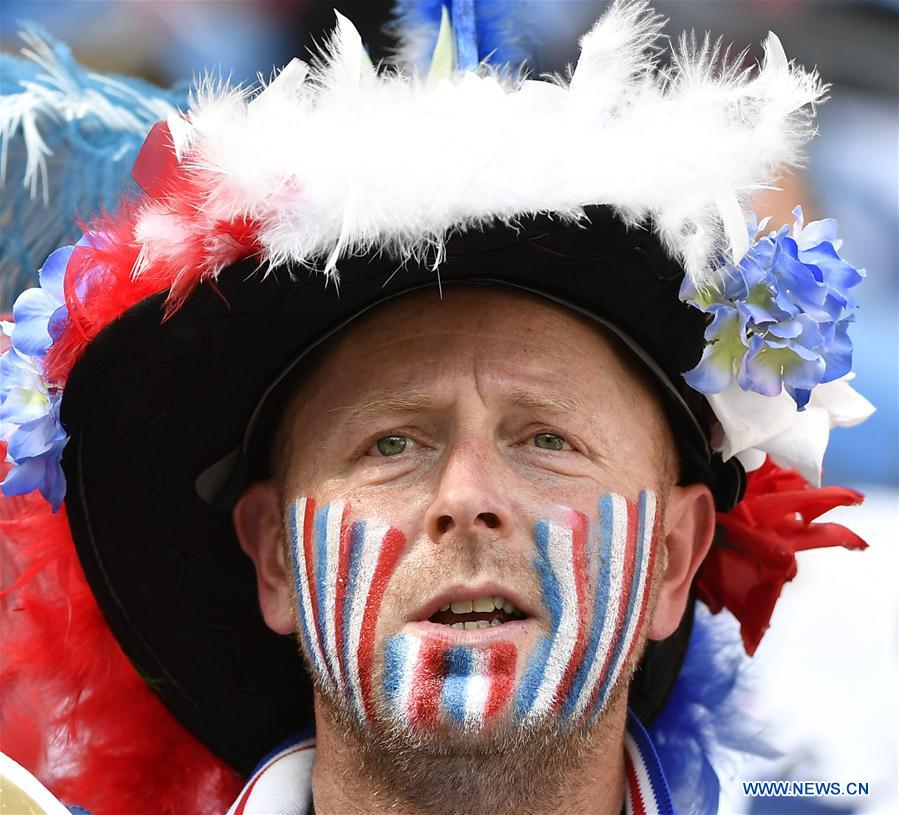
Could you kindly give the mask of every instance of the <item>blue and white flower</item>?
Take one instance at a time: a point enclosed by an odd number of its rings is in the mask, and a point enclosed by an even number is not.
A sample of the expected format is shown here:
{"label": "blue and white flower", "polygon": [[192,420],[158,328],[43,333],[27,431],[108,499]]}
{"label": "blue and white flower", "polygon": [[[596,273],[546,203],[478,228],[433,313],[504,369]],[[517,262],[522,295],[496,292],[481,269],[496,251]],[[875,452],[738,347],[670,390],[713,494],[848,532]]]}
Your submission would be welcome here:
{"label": "blue and white flower", "polygon": [[56,512],[65,496],[65,478],[60,464],[62,452],[68,438],[60,423],[59,412],[62,393],[60,389],[49,386],[44,379],[39,360],[19,353],[11,346],[0,358],[0,437],[7,442],[7,458],[13,465],[2,484],[2,492],[8,496],[27,494],[37,488]]}
{"label": "blue and white flower", "polygon": [[[805,407],[815,386],[842,378],[851,370],[852,345],[847,333],[856,305],[849,291],[864,278],[864,270],[853,267],[836,253],[842,243],[836,238],[837,224],[832,218],[804,225],[801,207],[795,208],[792,231],[788,225],[757,240],[736,268],[729,269],[722,291],[699,291],[685,278],[680,298],[713,317],[705,333],[707,344],[699,364],[685,375],[687,383],[704,394],[722,393],[735,381],[742,390],[775,397],[785,389],[801,410]],[[751,239],[765,228],[765,223],[749,225]]]}
{"label": "blue and white flower", "polygon": [[13,321],[1,323],[0,328],[10,339],[10,347],[0,357],[0,438],[7,443],[7,461],[13,465],[0,486],[6,496],[22,495],[38,489],[56,511],[62,503],[65,493],[65,478],[61,466],[62,451],[68,439],[60,421],[61,389],[46,381],[43,366],[43,360],[52,343],[57,339],[68,317],[64,288],[66,268],[76,248],[92,244],[97,236],[87,235],[74,246],[66,246],[52,253],[39,272],[40,286],[24,291],[13,304]]}

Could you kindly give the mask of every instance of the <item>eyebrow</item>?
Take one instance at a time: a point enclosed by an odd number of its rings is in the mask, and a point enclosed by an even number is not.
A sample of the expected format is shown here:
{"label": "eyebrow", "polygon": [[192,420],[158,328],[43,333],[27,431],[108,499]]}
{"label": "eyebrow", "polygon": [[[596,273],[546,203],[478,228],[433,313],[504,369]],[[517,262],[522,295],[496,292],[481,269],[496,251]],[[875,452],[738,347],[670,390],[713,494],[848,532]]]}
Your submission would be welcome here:
{"label": "eyebrow", "polygon": [[[345,422],[349,425],[363,423],[370,418],[386,414],[410,414],[419,413],[433,407],[433,395],[423,391],[400,391],[378,395],[358,406],[340,406],[332,408],[332,412],[345,412]],[[577,398],[560,394],[544,393],[536,393],[532,391],[517,389],[510,392],[506,397],[509,402],[525,409],[551,412],[557,414],[568,414],[586,410],[584,403]]]}

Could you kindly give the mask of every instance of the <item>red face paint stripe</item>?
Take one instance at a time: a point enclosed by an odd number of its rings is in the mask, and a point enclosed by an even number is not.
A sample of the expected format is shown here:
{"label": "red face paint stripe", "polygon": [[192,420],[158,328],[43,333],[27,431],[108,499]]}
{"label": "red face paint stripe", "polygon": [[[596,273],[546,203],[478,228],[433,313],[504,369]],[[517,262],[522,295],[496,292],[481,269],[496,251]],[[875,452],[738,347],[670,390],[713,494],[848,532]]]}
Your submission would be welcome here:
{"label": "red face paint stripe", "polygon": [[350,507],[348,503],[344,510],[341,526],[337,576],[335,591],[335,626],[338,669],[342,685],[346,687],[347,681],[344,668],[345,664],[344,617],[346,612],[345,603],[346,590],[349,577],[349,558],[351,543],[351,527],[349,520]]}
{"label": "red face paint stripe", "polygon": [[[313,618],[311,635],[316,636],[319,648],[324,653],[324,642],[322,634],[321,622],[319,618],[313,556],[314,548],[314,522],[317,503],[311,498],[306,501],[303,525],[303,535],[304,557]],[[325,664],[321,668],[325,670]]]}
{"label": "red face paint stripe", "polygon": [[439,718],[441,692],[446,671],[444,655],[447,649],[441,644],[425,640],[422,644],[417,664],[414,669],[407,712],[410,724],[417,729],[431,729],[437,726]]}
{"label": "red face paint stripe", "polygon": [[589,631],[587,622],[588,610],[587,585],[589,571],[587,556],[588,522],[586,516],[579,512],[572,512],[570,521],[572,530],[572,553],[574,580],[577,594],[578,612],[578,635],[565,672],[555,695],[553,709],[557,710],[567,696],[582,661]]}
{"label": "red face paint stripe", "polygon": [[636,504],[629,500],[625,500],[627,516],[626,539],[622,580],[622,588],[619,600],[619,605],[616,621],[615,634],[611,641],[610,646],[605,658],[602,671],[591,695],[588,710],[592,710],[600,691],[604,684],[614,656],[618,648],[618,643],[623,634],[624,623],[631,593],[636,549],[637,519]]}
{"label": "red face paint stripe", "polygon": [[405,545],[405,536],[396,529],[390,529],[385,535],[381,548],[378,561],[370,588],[361,628],[358,656],[359,675],[363,704],[367,718],[371,721],[374,711],[374,702],[371,691],[372,682],[371,666],[377,617],[384,592]]}
{"label": "red face paint stripe", "polygon": [[515,683],[515,673],[517,650],[513,643],[505,642],[493,647],[490,651],[488,665],[488,670],[491,682],[490,690],[485,707],[485,722],[505,707],[512,695]]}
{"label": "red face paint stripe", "polygon": [[651,536],[648,544],[650,548],[648,563],[644,579],[646,583],[644,591],[637,625],[635,629],[633,639],[630,644],[624,665],[628,665],[639,641],[649,603],[657,546],[656,545],[660,528],[658,505],[655,505],[655,511]]}

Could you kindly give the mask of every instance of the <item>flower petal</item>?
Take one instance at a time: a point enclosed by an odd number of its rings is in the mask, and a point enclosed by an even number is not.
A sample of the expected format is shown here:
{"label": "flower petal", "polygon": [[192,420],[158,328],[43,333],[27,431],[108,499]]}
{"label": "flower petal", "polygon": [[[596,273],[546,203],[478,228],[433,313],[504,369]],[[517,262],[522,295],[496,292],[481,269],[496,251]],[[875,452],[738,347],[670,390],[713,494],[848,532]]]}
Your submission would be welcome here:
{"label": "flower petal", "polygon": [[849,383],[854,378],[854,374],[850,374],[840,380],[820,385],[813,390],[810,402],[810,407],[819,407],[825,409],[828,413],[831,426],[836,427],[849,427],[857,425],[868,419],[877,410],[872,403],[854,389]]}
{"label": "flower petal", "polygon": [[832,244],[837,238],[838,224],[835,219],[830,218],[811,222],[804,228],[800,226],[799,230],[794,229],[793,238],[800,250],[814,248],[826,242]]}
{"label": "flower petal", "polygon": [[762,467],[766,461],[767,455],[764,451],[759,450],[755,448],[748,448],[739,452],[735,456],[743,467],[744,471],[747,473],[755,471]]}
{"label": "flower petal", "polygon": [[52,341],[47,326],[50,317],[58,306],[50,296],[41,288],[31,288],[20,294],[13,306],[14,327],[11,336],[12,345],[21,354],[37,357],[44,356]]}
{"label": "flower petal", "polygon": [[768,397],[742,389],[735,382],[721,392],[710,394],[706,397],[724,432],[724,439],[720,448],[723,458],[727,460],[742,451],[752,448],[760,448],[769,439],[787,430],[795,420],[797,413],[796,404],[785,391],[774,397]]}
{"label": "flower petal", "polygon": [[830,419],[827,411],[822,408],[809,406],[801,413],[797,412],[795,420],[788,429],[760,445],[760,449],[767,451],[777,466],[796,470],[804,478],[816,487],[820,486],[822,462],[829,438],[830,428]]}
{"label": "flower petal", "polygon": [[65,302],[64,287],[65,270],[75,248],[74,246],[64,246],[51,253],[44,263],[39,272],[40,287],[47,293],[58,306]]}

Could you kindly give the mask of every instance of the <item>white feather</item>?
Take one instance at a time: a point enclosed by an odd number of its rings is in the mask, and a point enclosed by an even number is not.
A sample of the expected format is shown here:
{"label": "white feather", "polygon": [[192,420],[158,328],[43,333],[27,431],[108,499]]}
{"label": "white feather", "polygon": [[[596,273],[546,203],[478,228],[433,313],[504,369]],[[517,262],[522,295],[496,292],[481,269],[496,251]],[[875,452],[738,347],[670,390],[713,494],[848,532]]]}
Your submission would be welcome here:
{"label": "white feather", "polygon": [[[483,72],[458,74],[430,85],[418,72],[372,72],[353,24],[341,16],[323,59],[301,77],[294,67],[282,88],[277,80],[251,103],[245,89],[205,83],[192,107],[178,144],[190,145],[184,162],[205,175],[207,196],[196,222],[179,228],[202,238],[214,222],[247,215],[262,223],[263,262],[308,264],[336,277],[340,257],[381,249],[401,259],[439,257],[449,232],[478,228],[496,218],[511,222],[527,214],[547,212],[578,219],[587,204],[611,204],[629,224],[652,219],[662,240],[699,285],[712,281],[717,256],[728,249],[738,257],[746,245],[739,206],[750,191],[771,182],[783,166],[799,161],[801,145],[813,134],[809,109],[825,92],[818,77],[788,64],[775,37],[767,39],[765,64],[755,78],[738,69],[722,67],[715,43],[685,40],[665,75],[652,70],[660,22],[644,2],[617,2],[588,36],[570,87]],[[172,235],[155,210],[139,228],[152,257]]]}

